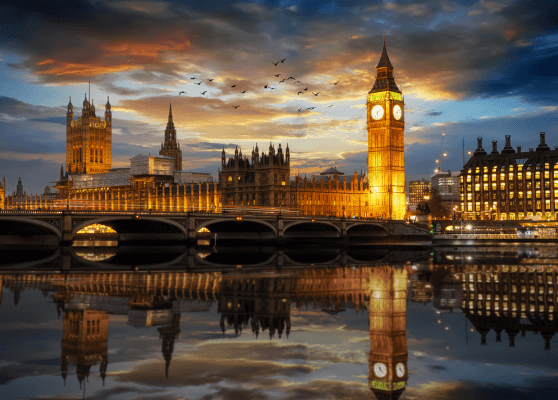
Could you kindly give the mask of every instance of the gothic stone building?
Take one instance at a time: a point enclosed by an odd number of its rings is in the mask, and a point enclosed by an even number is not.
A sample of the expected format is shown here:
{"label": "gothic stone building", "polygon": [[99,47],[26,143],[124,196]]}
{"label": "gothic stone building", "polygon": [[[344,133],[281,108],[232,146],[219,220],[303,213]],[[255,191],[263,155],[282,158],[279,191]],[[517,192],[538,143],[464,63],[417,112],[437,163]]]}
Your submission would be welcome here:
{"label": "gothic stone building", "polygon": [[159,156],[149,156],[149,167],[146,173],[135,174],[133,169],[111,169],[112,117],[111,106],[107,99],[104,121],[96,116],[93,101],[84,100],[81,118],[74,122],[73,104],[69,101],[67,113],[67,140],[66,169],[55,184],[57,192],[49,195],[13,196],[6,199],[6,208],[38,209],[71,208],[101,210],[144,210],[151,209],[167,211],[219,211],[226,207],[264,207],[287,208],[310,215],[376,217],[402,219],[405,212],[405,185],[403,147],[404,121],[404,103],[402,94],[395,83],[392,64],[389,59],[384,41],[383,51],[376,69],[376,80],[367,97],[368,159],[368,177],[362,173],[346,176],[335,169],[329,173],[309,178],[297,176],[291,181],[289,148],[276,150],[270,143],[269,153],[260,152],[256,144],[250,158],[242,157],[242,152],[237,149],[233,158],[227,159],[223,149],[218,185],[209,181],[188,181],[194,174],[182,172],[182,154],[176,135],[171,108]]}

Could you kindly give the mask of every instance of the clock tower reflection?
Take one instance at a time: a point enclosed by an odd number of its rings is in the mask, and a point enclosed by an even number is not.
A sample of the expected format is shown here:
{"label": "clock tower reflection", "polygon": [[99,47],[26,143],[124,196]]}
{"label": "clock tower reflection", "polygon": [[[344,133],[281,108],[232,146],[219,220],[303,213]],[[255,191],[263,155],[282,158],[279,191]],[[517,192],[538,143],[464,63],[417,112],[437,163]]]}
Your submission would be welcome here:
{"label": "clock tower reflection", "polygon": [[398,399],[405,389],[408,376],[407,371],[407,362],[408,358],[406,334],[406,309],[408,272],[404,269],[399,269],[392,266],[373,269],[370,280],[370,294],[369,331],[371,344],[369,362],[369,386],[378,400],[385,400]]}

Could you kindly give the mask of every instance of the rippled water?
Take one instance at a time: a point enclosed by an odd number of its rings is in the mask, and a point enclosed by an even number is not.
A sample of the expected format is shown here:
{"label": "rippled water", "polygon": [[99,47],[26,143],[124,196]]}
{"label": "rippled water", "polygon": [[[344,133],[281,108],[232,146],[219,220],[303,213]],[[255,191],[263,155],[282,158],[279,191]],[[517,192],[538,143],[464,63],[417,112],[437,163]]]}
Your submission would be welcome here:
{"label": "rippled water", "polygon": [[67,248],[41,249],[21,256],[4,251],[0,267],[0,398],[189,399],[545,399],[556,398],[556,329],[558,253],[554,246],[451,248],[424,248],[405,246],[396,248],[348,249],[331,248],[296,250],[269,248],[222,249],[176,248]]}

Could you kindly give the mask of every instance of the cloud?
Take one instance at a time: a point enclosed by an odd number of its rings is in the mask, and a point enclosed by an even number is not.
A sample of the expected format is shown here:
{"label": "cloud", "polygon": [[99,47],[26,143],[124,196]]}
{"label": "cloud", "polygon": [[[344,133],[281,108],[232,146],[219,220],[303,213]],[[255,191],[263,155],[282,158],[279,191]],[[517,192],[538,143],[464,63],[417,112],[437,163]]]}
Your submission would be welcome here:
{"label": "cloud", "polygon": [[439,116],[443,114],[443,112],[441,111],[431,111],[424,114],[427,116]]}

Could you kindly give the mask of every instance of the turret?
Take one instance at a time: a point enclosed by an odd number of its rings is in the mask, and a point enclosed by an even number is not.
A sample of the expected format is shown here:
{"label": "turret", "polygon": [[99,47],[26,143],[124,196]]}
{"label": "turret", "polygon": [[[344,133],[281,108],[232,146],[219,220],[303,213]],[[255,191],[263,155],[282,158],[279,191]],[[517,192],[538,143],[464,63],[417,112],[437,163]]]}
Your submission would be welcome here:
{"label": "turret", "polygon": [[82,114],[82,118],[88,118],[89,114],[89,103],[87,99],[87,93],[85,93],[85,97],[83,103]]}
{"label": "turret", "polygon": [[287,144],[286,149],[285,160],[286,164],[289,164],[290,162],[290,155],[288,143]]}
{"label": "turret", "polygon": [[74,114],[73,105],[71,101],[71,97],[70,96],[69,101],[67,108],[67,126],[71,126],[71,123],[74,119]]}
{"label": "turret", "polygon": [[226,157],[225,148],[223,147],[221,158],[222,164],[222,166],[225,166],[226,162]]}
{"label": "turret", "polygon": [[107,95],[107,100],[105,112],[105,118],[106,124],[107,126],[111,126],[112,114],[111,109],[111,105],[109,101],[109,97]]}

